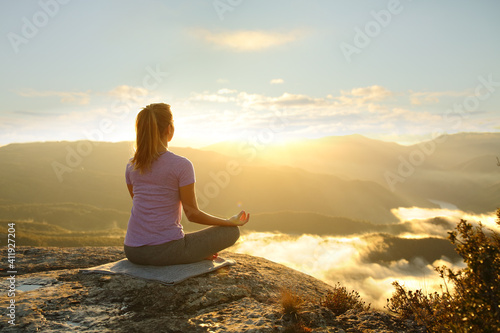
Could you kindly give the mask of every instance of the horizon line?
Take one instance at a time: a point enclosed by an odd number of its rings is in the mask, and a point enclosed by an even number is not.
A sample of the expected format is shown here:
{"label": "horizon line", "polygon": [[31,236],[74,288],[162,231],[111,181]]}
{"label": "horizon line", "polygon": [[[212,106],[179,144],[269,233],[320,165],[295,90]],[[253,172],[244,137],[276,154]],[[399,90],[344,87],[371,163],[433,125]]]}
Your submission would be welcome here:
{"label": "horizon line", "polygon": [[[487,131],[487,132],[475,131],[471,132],[444,133],[430,139],[428,138],[418,141],[409,142],[376,138],[371,137],[367,135],[356,133],[341,135],[331,135],[315,138],[306,138],[292,139],[281,142],[275,142],[262,145],[273,146],[281,146],[299,142],[309,142],[322,140],[330,138],[362,137],[369,140],[390,143],[394,143],[403,146],[410,146],[424,142],[432,141],[444,136],[473,135],[477,135],[500,134],[500,131],[496,132]],[[60,140],[51,140],[29,141],[10,142],[4,144],[0,144],[0,148],[10,145],[17,144],[55,143],[62,143],[66,142],[70,143],[86,141],[101,143],[124,143],[129,142],[133,144],[136,140],[125,140],[109,141],[99,140],[79,139],[73,140],[64,139]],[[241,143],[249,140],[237,139],[229,139],[204,145],[195,146],[191,145],[171,145],[172,148],[183,148],[202,149],[219,144],[236,143]]]}

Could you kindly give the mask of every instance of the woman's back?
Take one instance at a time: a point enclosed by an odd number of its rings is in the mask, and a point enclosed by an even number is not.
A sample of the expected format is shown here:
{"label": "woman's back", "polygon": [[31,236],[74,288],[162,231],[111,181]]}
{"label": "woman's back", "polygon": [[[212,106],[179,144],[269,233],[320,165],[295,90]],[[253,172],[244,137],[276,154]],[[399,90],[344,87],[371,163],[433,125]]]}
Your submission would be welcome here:
{"label": "woman's back", "polygon": [[154,245],[182,238],[184,234],[180,223],[182,212],[179,191],[179,187],[195,183],[195,177],[192,162],[167,150],[153,162],[149,171],[142,174],[129,163],[126,170],[126,183],[133,185],[133,206],[125,240],[126,245],[131,246]]}

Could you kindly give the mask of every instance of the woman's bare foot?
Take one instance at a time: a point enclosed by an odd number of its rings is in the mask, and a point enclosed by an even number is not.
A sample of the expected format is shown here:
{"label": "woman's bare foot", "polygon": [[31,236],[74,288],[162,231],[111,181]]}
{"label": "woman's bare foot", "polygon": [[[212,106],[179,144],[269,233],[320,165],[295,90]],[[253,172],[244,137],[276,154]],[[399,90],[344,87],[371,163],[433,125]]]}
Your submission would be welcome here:
{"label": "woman's bare foot", "polygon": [[205,258],[203,259],[206,260],[212,260],[212,261],[216,259],[218,257],[218,253],[216,253],[212,255]]}

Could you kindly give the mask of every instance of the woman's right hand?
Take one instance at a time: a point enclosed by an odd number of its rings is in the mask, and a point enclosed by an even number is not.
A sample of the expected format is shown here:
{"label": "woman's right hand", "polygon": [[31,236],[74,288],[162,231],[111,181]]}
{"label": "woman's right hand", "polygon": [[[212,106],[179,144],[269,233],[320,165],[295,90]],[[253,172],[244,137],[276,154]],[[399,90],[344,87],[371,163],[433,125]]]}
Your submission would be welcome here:
{"label": "woman's right hand", "polygon": [[230,218],[229,219],[230,222],[237,226],[242,226],[246,224],[249,220],[250,216],[249,212],[248,214],[244,211],[242,211],[235,215]]}

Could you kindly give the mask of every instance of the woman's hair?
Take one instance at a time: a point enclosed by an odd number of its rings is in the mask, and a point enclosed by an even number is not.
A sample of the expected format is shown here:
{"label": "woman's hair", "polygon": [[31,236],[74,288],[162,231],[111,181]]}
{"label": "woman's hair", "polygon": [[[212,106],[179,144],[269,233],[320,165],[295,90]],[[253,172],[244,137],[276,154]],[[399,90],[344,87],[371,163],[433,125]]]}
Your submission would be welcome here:
{"label": "woman's hair", "polygon": [[144,173],[150,170],[152,163],[161,155],[157,148],[162,145],[161,136],[172,122],[172,114],[170,109],[170,105],[162,103],[155,103],[147,106],[138,113],[136,120],[136,148],[134,156],[131,161],[134,166],[134,170],[139,170],[140,173]]}

